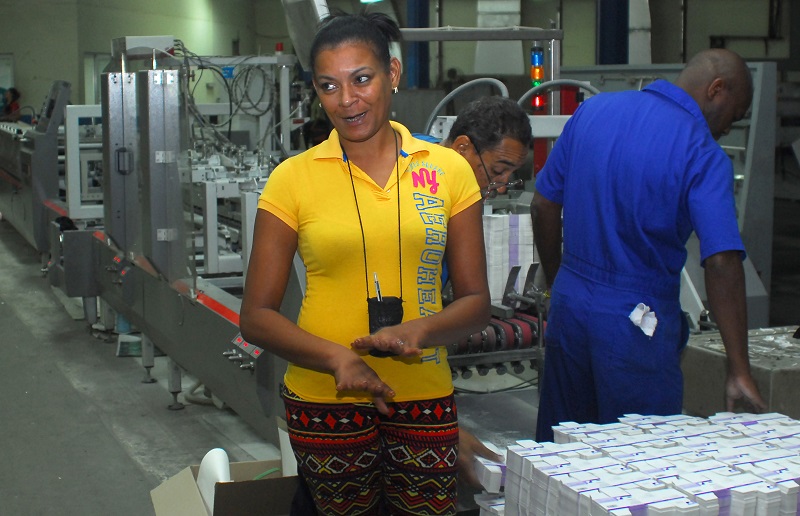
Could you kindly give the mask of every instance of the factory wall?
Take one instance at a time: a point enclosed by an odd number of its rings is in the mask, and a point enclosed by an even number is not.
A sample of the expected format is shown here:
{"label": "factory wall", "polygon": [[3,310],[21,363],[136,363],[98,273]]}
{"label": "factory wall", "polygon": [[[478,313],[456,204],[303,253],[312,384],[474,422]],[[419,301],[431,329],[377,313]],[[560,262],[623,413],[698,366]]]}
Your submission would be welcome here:
{"label": "factory wall", "polygon": [[[291,47],[280,0],[144,0],[133,2],[118,0],[0,0],[0,9],[6,14],[0,22],[0,52],[13,55],[16,85],[23,93],[23,105],[30,105],[37,110],[52,81],[60,78],[73,84],[73,103],[84,103],[84,61],[87,55],[109,53],[111,39],[126,35],[155,35],[170,34],[182,40],[189,49],[199,54],[235,54],[237,46],[239,54],[272,53],[280,40],[289,52]],[[770,15],[771,0],[651,0],[653,61],[657,63],[682,62],[684,49],[689,56],[709,46],[712,36],[721,37],[727,46],[750,59],[788,60],[790,47],[790,0],[779,1],[780,19]],[[520,0],[521,25],[548,28],[559,22],[565,35],[562,47],[562,66],[594,65],[596,50],[596,0]],[[435,44],[431,49],[430,77],[433,86],[440,80],[439,73],[453,67],[466,76],[474,72],[475,42],[448,42],[442,44],[441,56]],[[442,25],[474,27],[476,23],[476,0],[429,0],[431,23],[441,18]],[[407,0],[385,2],[396,10],[401,23],[406,18]],[[329,6],[352,10],[360,5],[354,0],[329,0]]]}
{"label": "factory wall", "polygon": [[190,51],[200,55],[232,55],[236,53],[255,54],[254,17],[254,2],[249,0],[140,0],[133,2],[122,0],[78,0],[78,48],[79,56],[89,53],[110,52],[111,40],[123,36],[170,35],[181,40]]}
{"label": "factory wall", "polygon": [[799,7],[786,0],[780,1],[782,15],[775,28],[775,33],[770,36],[770,0],[721,0],[707,3],[695,0],[688,3],[686,34],[688,55],[692,54],[711,45],[714,39],[721,41],[725,47],[737,52],[747,58],[776,60],[789,58],[789,35],[790,9]]}
{"label": "factory wall", "polygon": [[[690,56],[705,48],[722,43],[725,47],[737,52],[751,60],[786,60],[790,58],[791,9],[791,2],[787,0],[772,3],[768,0],[650,0],[652,24],[652,54],[654,63],[675,63],[684,61],[683,51]],[[771,14],[770,7],[775,9]],[[686,11],[684,18],[683,7]]]}
{"label": "factory wall", "polygon": [[171,35],[182,40],[188,49],[200,55],[230,55],[234,53],[234,42],[238,41],[239,53],[251,54],[256,52],[255,23],[255,2],[250,0],[140,0],[133,2],[118,0],[63,0],[59,1],[13,0],[0,3],[1,12],[9,13],[0,24],[0,50],[13,54],[16,85],[23,94],[23,105],[30,104],[37,111],[53,80],[66,80],[72,84],[72,103],[84,103],[84,59],[87,54],[110,54],[111,39],[123,36],[154,35]]}
{"label": "factory wall", "polygon": [[[76,30],[78,17],[76,0],[50,1],[14,1],[0,1],[0,10],[3,14],[0,20],[0,52],[13,55],[15,85],[23,95],[20,101],[21,106],[31,106],[37,113],[40,109],[43,100],[53,81],[59,79],[73,81],[78,80],[78,69],[76,65],[78,36]],[[24,114],[29,115],[31,111],[25,110]]]}

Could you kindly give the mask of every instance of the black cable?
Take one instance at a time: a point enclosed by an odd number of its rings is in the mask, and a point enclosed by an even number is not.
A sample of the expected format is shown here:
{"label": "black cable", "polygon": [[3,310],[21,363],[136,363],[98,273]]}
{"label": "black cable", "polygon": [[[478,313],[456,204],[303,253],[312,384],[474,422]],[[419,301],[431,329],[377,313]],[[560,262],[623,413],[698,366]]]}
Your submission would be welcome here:
{"label": "black cable", "polygon": [[465,394],[488,394],[509,392],[528,389],[530,387],[534,387],[538,379],[533,379],[524,381],[516,385],[494,390],[490,391],[483,391],[468,389],[460,387],[455,387],[453,392]]}
{"label": "black cable", "polygon": [[205,68],[200,67],[199,70],[200,72],[197,78],[193,87],[192,88],[190,93],[191,97],[195,97],[195,91],[200,82],[201,79],[203,75]]}

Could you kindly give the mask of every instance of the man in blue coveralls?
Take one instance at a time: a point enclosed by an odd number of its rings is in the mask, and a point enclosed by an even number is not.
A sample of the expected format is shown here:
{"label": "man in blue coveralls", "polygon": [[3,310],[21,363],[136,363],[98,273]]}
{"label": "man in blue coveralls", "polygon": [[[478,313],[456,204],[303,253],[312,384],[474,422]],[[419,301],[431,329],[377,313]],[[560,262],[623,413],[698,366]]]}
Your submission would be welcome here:
{"label": "man in blue coveralls", "polygon": [[[727,355],[726,404],[731,411],[736,400],[745,400],[759,413],[767,408],[751,375],[748,352],[744,274],[742,264],[744,250],[736,219],[731,162],[716,141],[747,113],[753,94],[752,78],[744,60],[735,53],[719,48],[700,52],[686,65],[674,84],[660,79],[641,91],[604,93],[584,101],[565,127],[536,182],[536,192],[531,206],[535,241],[551,295],[536,436],[537,441],[553,441],[553,426],[565,421],[608,423],[627,413],[651,415],[679,414],[682,410],[683,382],[679,356],[688,339],[688,327],[679,303],[680,275],[687,256],[685,245],[693,230],[698,235],[709,305],[721,334]],[[638,321],[634,310],[641,304],[651,310],[644,319],[655,325],[654,331]]]}

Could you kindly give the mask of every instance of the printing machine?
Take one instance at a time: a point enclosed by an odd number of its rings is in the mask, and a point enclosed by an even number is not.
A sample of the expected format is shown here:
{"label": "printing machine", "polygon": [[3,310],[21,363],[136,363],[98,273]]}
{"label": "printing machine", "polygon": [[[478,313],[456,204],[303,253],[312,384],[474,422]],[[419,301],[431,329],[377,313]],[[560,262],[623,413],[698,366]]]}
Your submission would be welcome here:
{"label": "printing machine", "polygon": [[[240,301],[257,199],[274,164],[291,149],[289,134],[292,125],[277,123],[291,118],[289,92],[294,56],[256,56],[245,59],[178,57],[163,51],[154,64],[139,58],[142,46],[161,46],[167,39],[128,38],[114,43],[114,64],[102,76],[102,204],[92,207],[79,202],[72,207],[94,217],[99,207],[101,224],[62,231],[54,227],[51,235],[59,250],[51,256],[50,276],[59,284],[66,280],[68,295],[84,298],[84,305],[90,307],[100,298],[100,319],[111,312],[114,321],[125,320],[141,333],[142,362],[148,372],[158,349],[170,359],[169,389],[174,396],[170,408],[177,410],[183,370],[198,379],[216,400],[234,410],[268,441],[278,444],[275,416],[282,411],[277,389],[286,363],[243,340],[238,329]],[[254,108],[261,114],[247,122],[263,143],[255,152],[232,143],[209,122],[210,116],[229,117],[228,105],[195,105],[188,93],[192,67],[212,65],[232,67],[249,66],[262,68],[269,97]],[[287,317],[296,318],[301,298],[289,295],[284,304]],[[301,270],[291,280],[291,292],[302,293]],[[73,166],[70,173],[85,178],[84,167]],[[91,323],[99,317],[91,308],[86,313]],[[147,371],[143,381],[152,381]]]}
{"label": "printing machine", "polygon": [[[274,416],[282,412],[278,386],[286,363],[241,339],[237,323],[258,197],[271,170],[282,159],[299,151],[292,144],[291,131],[303,124],[303,102],[290,82],[296,60],[295,56],[198,57],[190,53],[175,57],[172,37],[134,37],[112,41],[114,60],[102,78],[102,106],[67,106],[55,100],[36,128],[13,124],[2,138],[3,181],[11,186],[0,189],[9,207],[2,209],[13,223],[19,219],[28,225],[16,228],[42,253],[49,282],[70,298],[82,298],[86,320],[110,330],[123,321],[140,335],[144,382],[152,381],[149,371],[159,350],[170,358],[171,409],[182,408],[178,400],[184,370],[200,381],[216,402],[234,410],[270,443],[279,444]],[[263,87],[260,95],[247,92],[259,102],[241,102],[234,117],[227,104],[196,104],[188,92],[193,70],[212,65],[237,73],[247,68],[258,69],[263,85],[248,77],[247,87]],[[23,136],[37,131],[50,137],[34,135],[37,152],[57,165],[59,156],[65,169],[49,168],[50,175],[35,175],[37,189],[23,182],[26,162]],[[304,286],[304,269],[298,258],[282,310],[290,319],[296,319]],[[233,143],[211,121],[230,117],[232,135],[246,136],[256,149]],[[16,199],[22,186],[29,200],[24,206]],[[47,209],[33,224],[30,212]],[[38,244],[33,234],[45,236],[43,244]]]}
{"label": "printing machine", "polygon": [[58,197],[60,172],[59,159],[59,129],[63,119],[64,109],[70,98],[70,84],[64,81],[53,82],[33,125],[22,123],[0,123],[0,212],[34,248],[41,252],[47,252],[49,245],[48,230],[49,214],[48,201]]}

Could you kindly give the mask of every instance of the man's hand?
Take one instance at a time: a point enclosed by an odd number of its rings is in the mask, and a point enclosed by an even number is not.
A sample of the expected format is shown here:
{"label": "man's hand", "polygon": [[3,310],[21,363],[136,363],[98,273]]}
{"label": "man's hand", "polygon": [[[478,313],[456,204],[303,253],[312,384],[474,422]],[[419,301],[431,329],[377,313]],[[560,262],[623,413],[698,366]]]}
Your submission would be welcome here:
{"label": "man's hand", "polygon": [[743,400],[750,404],[755,412],[764,412],[767,407],[750,372],[744,274],[740,251],[723,251],[706,258],[705,267],[706,290],[711,311],[719,328],[727,358],[727,378],[725,388],[726,406],[729,411],[733,410],[736,401]]}
{"label": "man's hand", "polygon": [[757,387],[751,375],[735,377],[729,374],[726,381],[726,410],[733,413],[737,401],[742,400],[749,404],[753,413],[764,413],[768,408],[766,403],[761,396]]}

